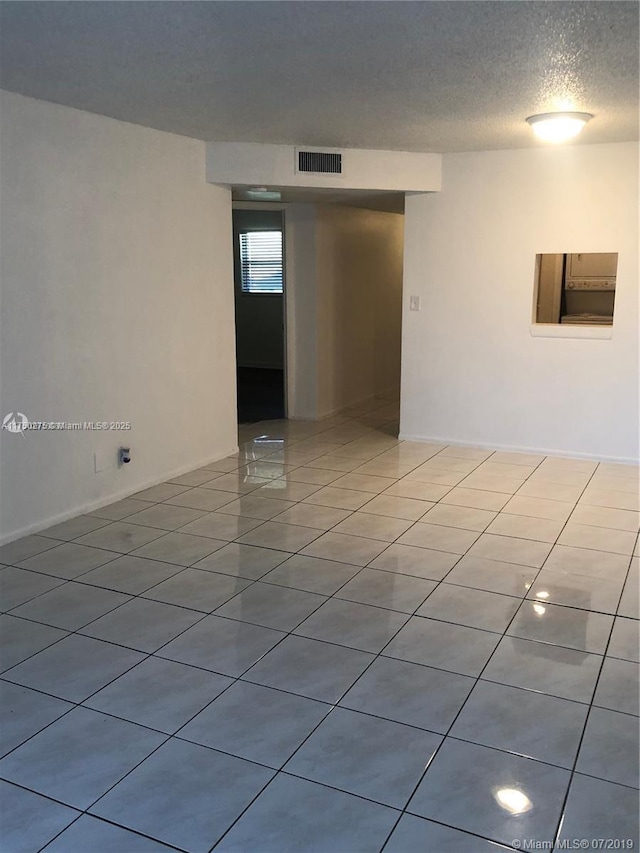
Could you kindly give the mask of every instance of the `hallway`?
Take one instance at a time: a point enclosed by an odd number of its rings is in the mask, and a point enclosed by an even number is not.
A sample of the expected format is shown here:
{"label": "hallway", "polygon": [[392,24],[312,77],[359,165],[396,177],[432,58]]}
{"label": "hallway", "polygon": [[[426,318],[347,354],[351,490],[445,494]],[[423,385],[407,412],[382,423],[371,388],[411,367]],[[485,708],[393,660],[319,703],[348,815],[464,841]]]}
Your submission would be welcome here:
{"label": "hallway", "polygon": [[247,424],[262,420],[282,419],[285,413],[284,404],[284,369],[257,368],[237,366],[237,375],[238,419],[239,424]]}
{"label": "hallway", "polygon": [[385,853],[481,853],[516,848],[526,840],[638,838],[638,555],[637,467],[397,440],[398,402],[378,398],[322,422],[268,421],[240,426],[240,453],[0,549],[2,601],[2,757],[4,850],[56,853],[189,851]]}

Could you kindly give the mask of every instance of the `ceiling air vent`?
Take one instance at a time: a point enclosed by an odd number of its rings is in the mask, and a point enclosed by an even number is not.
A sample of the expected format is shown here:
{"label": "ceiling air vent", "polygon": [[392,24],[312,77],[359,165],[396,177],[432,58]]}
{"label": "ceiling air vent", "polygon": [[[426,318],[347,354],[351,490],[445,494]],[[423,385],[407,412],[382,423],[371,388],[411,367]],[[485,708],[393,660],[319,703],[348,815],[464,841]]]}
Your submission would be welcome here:
{"label": "ceiling air vent", "polygon": [[342,153],[302,150],[297,152],[298,158],[297,171],[303,173],[327,174],[338,175],[342,174]]}

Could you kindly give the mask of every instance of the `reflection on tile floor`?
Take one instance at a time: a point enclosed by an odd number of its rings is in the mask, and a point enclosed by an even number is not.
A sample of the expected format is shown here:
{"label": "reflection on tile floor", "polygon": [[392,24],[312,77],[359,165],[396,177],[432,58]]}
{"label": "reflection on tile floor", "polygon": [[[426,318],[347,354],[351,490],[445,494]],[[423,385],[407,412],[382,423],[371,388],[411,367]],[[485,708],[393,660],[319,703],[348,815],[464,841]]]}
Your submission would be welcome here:
{"label": "reflection on tile floor", "polygon": [[0,702],[1,849],[7,853],[135,853],[234,851],[238,853],[479,853],[585,839],[613,839],[617,850],[638,845],[638,467],[397,440],[397,403],[381,397],[322,422],[266,422],[240,428],[240,453],[0,548],[1,631]]}

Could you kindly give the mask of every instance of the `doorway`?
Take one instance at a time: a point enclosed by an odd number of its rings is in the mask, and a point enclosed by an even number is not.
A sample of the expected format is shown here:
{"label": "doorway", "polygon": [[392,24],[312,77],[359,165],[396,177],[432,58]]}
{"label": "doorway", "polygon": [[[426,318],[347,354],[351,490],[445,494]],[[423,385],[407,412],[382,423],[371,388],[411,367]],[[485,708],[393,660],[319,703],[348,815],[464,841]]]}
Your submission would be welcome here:
{"label": "doorway", "polygon": [[233,209],[234,280],[236,329],[237,397],[239,424],[266,420],[285,418],[285,336],[284,313],[285,276],[283,226],[283,212],[279,210]]}

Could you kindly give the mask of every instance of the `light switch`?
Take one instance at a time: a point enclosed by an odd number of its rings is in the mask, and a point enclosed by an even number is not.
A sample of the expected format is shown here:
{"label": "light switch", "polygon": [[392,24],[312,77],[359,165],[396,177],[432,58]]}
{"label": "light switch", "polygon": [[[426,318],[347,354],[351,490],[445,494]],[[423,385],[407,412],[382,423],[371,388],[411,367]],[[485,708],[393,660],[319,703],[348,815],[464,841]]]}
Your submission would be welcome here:
{"label": "light switch", "polygon": [[410,296],[410,311],[420,311],[420,296]]}

